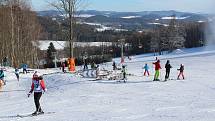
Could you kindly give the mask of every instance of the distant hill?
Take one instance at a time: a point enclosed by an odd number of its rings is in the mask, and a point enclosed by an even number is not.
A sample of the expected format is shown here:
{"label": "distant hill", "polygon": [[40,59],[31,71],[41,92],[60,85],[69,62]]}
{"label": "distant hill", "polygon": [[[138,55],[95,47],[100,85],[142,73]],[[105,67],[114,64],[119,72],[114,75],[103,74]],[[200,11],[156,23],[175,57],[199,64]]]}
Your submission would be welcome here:
{"label": "distant hill", "polygon": [[[118,29],[123,29],[132,30],[152,28],[155,24],[159,24],[161,25],[168,24],[173,15],[180,21],[191,22],[197,22],[202,21],[200,22],[208,21],[209,16],[211,15],[204,14],[185,12],[181,12],[172,10],[166,11],[151,11],[131,12],[125,12],[107,11],[87,10],[83,11],[79,11],[77,16],[76,14],[76,16],[80,18],[82,22],[91,23],[96,23],[104,25],[109,27],[113,27]],[[37,12],[39,16],[47,16],[55,18],[62,18],[62,13],[59,12],[55,10],[52,10],[48,11],[39,11]],[[116,28],[118,27],[120,27],[120,28]]]}

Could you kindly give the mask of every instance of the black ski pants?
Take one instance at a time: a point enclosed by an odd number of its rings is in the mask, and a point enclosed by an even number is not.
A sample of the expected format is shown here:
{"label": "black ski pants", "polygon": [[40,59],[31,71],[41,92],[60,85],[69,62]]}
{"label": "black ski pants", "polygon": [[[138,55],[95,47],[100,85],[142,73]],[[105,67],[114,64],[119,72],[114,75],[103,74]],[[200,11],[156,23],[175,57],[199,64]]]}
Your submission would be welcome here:
{"label": "black ski pants", "polygon": [[42,92],[34,92],[34,100],[36,108],[36,111],[41,111],[40,101],[39,103],[39,101],[42,95]]}
{"label": "black ski pants", "polygon": [[165,80],[166,79],[168,79],[169,78],[170,70],[166,70]]}

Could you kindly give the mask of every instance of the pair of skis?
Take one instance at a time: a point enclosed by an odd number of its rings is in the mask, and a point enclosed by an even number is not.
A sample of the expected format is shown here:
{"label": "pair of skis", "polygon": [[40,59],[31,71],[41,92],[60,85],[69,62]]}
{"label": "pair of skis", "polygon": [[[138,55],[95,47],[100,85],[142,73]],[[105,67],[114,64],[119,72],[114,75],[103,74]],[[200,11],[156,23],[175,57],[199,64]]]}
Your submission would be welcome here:
{"label": "pair of skis", "polygon": [[32,114],[17,114],[16,118],[17,117],[22,118],[28,117],[32,117],[41,115],[52,114],[56,112],[43,112],[45,113]]}

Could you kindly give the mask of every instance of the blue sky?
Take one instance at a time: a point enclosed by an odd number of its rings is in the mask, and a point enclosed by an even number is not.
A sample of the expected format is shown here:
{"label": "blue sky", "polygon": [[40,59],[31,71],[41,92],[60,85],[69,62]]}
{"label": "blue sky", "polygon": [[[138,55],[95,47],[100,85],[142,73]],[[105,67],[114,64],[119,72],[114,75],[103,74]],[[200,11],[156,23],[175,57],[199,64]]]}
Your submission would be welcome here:
{"label": "blue sky", "polygon": [[[176,10],[180,11],[193,12],[198,13],[196,12],[205,13],[213,13],[211,12],[215,11],[215,0],[86,0],[87,6],[87,7],[83,9],[98,10],[104,10],[123,11],[131,11],[129,12],[138,11],[147,11],[168,10]],[[51,9],[51,8],[46,1],[48,1],[46,0],[32,0],[32,5],[35,11],[36,10],[44,10]],[[47,0],[49,1],[53,1],[55,0]]]}

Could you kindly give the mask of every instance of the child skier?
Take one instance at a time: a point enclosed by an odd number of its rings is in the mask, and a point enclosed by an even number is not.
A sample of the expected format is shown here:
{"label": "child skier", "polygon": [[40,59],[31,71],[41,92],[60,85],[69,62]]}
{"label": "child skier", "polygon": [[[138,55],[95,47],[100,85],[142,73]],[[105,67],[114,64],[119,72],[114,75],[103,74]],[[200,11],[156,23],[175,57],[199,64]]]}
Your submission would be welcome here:
{"label": "child skier", "polygon": [[150,75],[149,72],[149,67],[147,63],[146,63],[144,67],[142,68],[146,71],[144,71],[144,75],[145,77],[147,72],[148,76]]}
{"label": "child skier", "polygon": [[23,64],[22,66],[23,70],[23,74],[25,74],[26,73],[27,75],[27,69],[28,65],[27,64]]}
{"label": "child skier", "polygon": [[5,78],[4,72],[2,68],[0,71],[0,80],[2,80],[4,84],[5,86],[6,84],[6,83],[4,79],[4,76]]}
{"label": "child skier", "polygon": [[17,78],[18,82],[19,80],[19,69],[17,68],[15,68],[15,74]]}
{"label": "child skier", "polygon": [[166,82],[168,78],[169,79],[170,70],[172,67],[169,60],[168,59],[165,65],[166,71],[165,80]]}
{"label": "child skier", "polygon": [[115,61],[113,61],[112,67],[113,65],[113,70],[116,70],[117,68]]}
{"label": "child skier", "polygon": [[99,76],[100,70],[100,66],[98,64],[96,67],[96,79],[99,79],[97,80],[101,79]]}
{"label": "child skier", "polygon": [[158,58],[157,62],[153,63],[155,66],[155,71],[154,80],[152,81],[159,81],[159,79],[157,78],[159,78],[161,66],[160,65],[160,60]]}
{"label": "child skier", "polygon": [[65,73],[66,72],[65,69],[65,63],[63,61],[61,66],[62,68],[62,72]]}
{"label": "child skier", "polygon": [[125,65],[122,65],[122,72],[124,83],[126,82],[126,69]]}
{"label": "child skier", "polygon": [[184,74],[184,66],[185,65],[181,64],[179,69],[176,69],[180,71],[180,72],[177,79],[180,80],[180,76],[182,76],[183,79],[185,79]]}
{"label": "child skier", "polygon": [[88,70],[88,69],[87,56],[84,56],[83,58],[84,66],[84,70]]}
{"label": "child skier", "polygon": [[31,89],[28,94],[28,96],[29,98],[33,91],[34,93],[34,100],[36,108],[36,111],[33,113],[31,114],[34,115],[43,114],[44,113],[41,108],[40,103],[39,101],[42,95],[43,90],[45,92],[46,90],[45,83],[42,77],[43,76],[39,76],[36,74],[34,74],[32,82]]}

